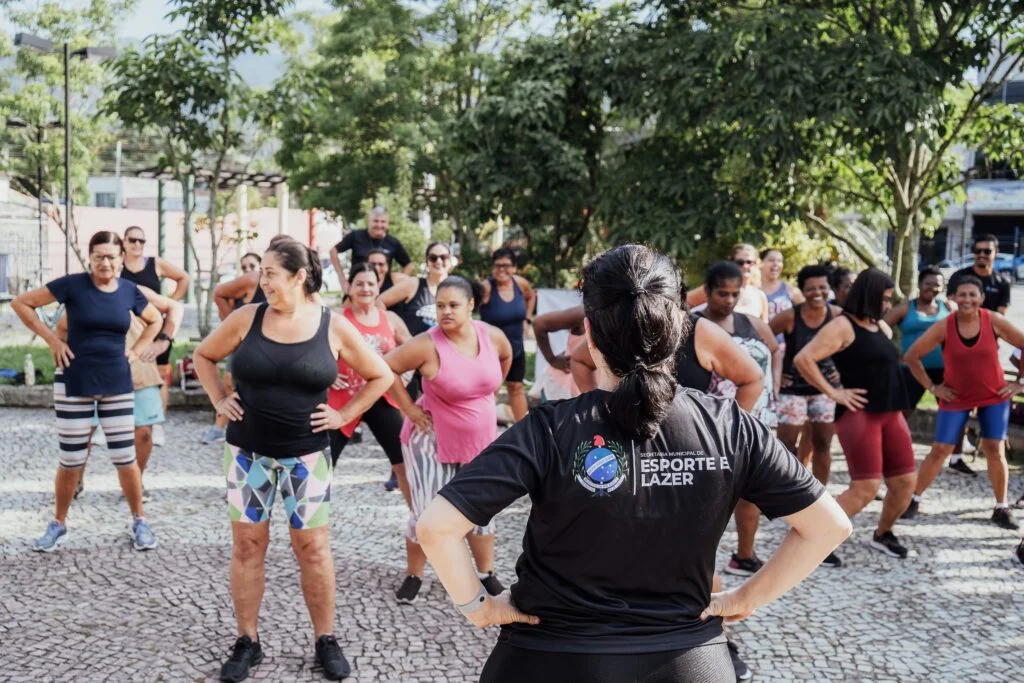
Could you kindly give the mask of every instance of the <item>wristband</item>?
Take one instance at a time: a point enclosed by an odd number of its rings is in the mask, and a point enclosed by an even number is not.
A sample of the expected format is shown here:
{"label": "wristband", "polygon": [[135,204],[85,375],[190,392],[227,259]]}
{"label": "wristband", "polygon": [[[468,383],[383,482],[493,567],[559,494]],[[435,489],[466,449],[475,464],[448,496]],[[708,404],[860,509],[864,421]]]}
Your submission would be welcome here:
{"label": "wristband", "polygon": [[482,583],[478,593],[469,603],[461,605],[455,604],[456,608],[464,615],[468,615],[476,611],[483,605],[486,600],[487,593]]}
{"label": "wristband", "polygon": [[161,331],[156,335],[155,340],[165,340],[169,342],[173,342],[173,337],[168,336],[165,332]]}

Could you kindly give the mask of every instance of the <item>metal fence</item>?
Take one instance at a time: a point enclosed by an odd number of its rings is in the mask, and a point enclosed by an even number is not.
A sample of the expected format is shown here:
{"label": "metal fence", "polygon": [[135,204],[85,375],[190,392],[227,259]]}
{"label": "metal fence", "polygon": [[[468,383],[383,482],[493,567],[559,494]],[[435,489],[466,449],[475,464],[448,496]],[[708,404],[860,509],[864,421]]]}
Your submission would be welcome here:
{"label": "metal fence", "polygon": [[38,236],[29,237],[17,234],[11,235],[8,224],[0,223],[0,297],[9,298],[40,285],[40,255]]}

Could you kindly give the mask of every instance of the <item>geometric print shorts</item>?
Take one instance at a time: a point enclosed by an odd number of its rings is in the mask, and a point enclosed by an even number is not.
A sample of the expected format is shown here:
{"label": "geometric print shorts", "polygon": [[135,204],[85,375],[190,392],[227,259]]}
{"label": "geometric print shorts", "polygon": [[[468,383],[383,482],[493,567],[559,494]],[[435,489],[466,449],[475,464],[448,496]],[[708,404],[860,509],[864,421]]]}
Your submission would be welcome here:
{"label": "geometric print shorts", "polygon": [[278,489],[280,489],[290,526],[297,530],[317,528],[328,524],[332,475],[330,460],[326,450],[291,458],[272,458],[253,454],[230,445],[226,445],[224,463],[227,490],[228,510],[231,521],[245,523],[261,523],[269,520]]}

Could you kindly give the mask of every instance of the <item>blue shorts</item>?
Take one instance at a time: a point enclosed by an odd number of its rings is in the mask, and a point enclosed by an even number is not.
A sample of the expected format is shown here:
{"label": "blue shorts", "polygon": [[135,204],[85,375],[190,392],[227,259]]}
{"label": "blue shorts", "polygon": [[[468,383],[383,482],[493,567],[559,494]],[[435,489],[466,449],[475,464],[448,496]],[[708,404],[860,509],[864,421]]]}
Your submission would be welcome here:
{"label": "blue shorts", "polygon": [[[1004,402],[984,407],[978,408],[978,417],[981,433],[981,438],[1001,441],[1007,438],[1008,425],[1010,412],[1010,399]],[[937,415],[935,442],[949,445],[957,443],[972,410],[945,410],[940,408]]]}
{"label": "blue shorts", "polygon": [[[133,410],[135,427],[151,426],[165,421],[160,392],[161,386],[152,386],[134,391],[134,405]],[[93,420],[93,426],[98,428],[99,424],[98,414],[94,411]]]}

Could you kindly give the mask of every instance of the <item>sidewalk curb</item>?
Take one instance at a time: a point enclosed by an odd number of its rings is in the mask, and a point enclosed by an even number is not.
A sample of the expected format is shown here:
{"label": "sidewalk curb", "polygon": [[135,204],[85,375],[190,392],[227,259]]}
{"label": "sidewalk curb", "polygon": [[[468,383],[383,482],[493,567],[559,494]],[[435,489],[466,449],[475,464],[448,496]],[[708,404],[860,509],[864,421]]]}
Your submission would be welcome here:
{"label": "sidewalk curb", "polygon": [[[54,404],[52,384],[29,386],[0,385],[0,408],[7,407],[19,407],[52,408]],[[179,388],[175,387],[170,389],[169,407],[191,409],[212,409],[206,395],[201,392],[197,394],[187,394]]]}

